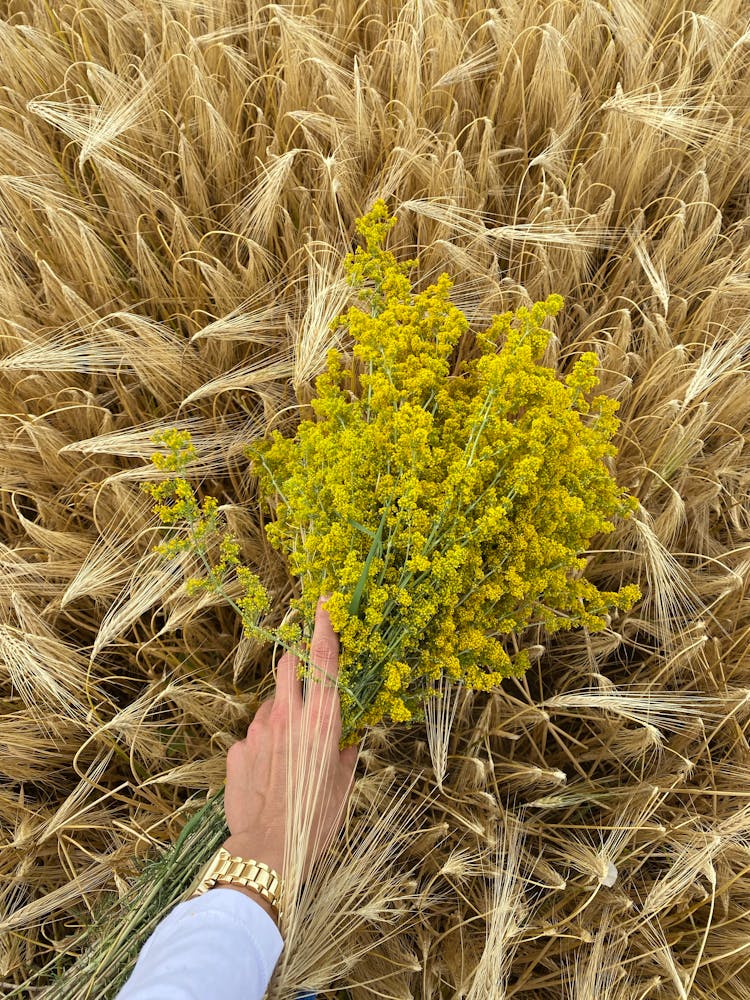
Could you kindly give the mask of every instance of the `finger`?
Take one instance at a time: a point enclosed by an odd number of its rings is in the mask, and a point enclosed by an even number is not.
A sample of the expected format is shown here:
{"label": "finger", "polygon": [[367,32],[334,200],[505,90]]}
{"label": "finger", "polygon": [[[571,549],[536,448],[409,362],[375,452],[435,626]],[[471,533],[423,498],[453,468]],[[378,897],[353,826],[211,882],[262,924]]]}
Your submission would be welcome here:
{"label": "finger", "polygon": [[339,694],[336,682],[338,677],[339,659],[339,639],[332,626],[328,612],[321,607],[331,594],[321,596],[317,605],[314,629],[310,645],[311,675],[305,690],[305,709],[309,716],[326,736],[334,732],[338,740],[341,727]]}
{"label": "finger", "polygon": [[274,700],[280,709],[288,712],[291,708],[292,715],[296,717],[303,708],[302,681],[297,675],[299,658],[289,651],[285,651],[276,665],[276,690]]}
{"label": "finger", "polygon": [[269,715],[274,703],[274,699],[270,698],[263,702],[256,711],[252,721],[248,727],[248,734],[254,723],[261,722]]}
{"label": "finger", "polygon": [[360,748],[359,744],[345,748],[341,753],[341,758],[342,762],[345,766],[345,770],[354,770],[356,766],[359,756]]}
{"label": "finger", "polygon": [[237,741],[229,747],[226,757],[227,768],[234,767],[234,763],[243,754],[243,741]]}
{"label": "finger", "polygon": [[347,748],[341,752],[340,759],[343,767],[344,773],[351,776],[349,780],[352,780],[356,771],[356,767],[358,760],[360,747],[355,745]]}

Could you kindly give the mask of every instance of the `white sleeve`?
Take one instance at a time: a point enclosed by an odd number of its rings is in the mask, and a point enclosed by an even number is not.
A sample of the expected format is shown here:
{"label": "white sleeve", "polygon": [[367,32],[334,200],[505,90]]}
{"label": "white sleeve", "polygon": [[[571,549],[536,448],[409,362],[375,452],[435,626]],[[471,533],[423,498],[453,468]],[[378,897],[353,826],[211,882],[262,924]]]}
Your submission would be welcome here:
{"label": "white sleeve", "polygon": [[283,948],[283,939],[273,919],[258,903],[244,893],[228,888],[218,887],[176,905],[158,925],[142,947],[134,969],[115,1000],[252,1000],[261,1000]]}

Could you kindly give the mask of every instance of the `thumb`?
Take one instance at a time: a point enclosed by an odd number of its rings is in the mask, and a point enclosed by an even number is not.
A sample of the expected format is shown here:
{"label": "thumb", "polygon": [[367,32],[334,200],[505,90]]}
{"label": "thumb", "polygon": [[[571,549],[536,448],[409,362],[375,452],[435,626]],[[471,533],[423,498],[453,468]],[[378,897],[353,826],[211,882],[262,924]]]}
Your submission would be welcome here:
{"label": "thumb", "polygon": [[359,744],[345,748],[340,754],[340,758],[345,771],[353,773],[355,771],[360,749]]}

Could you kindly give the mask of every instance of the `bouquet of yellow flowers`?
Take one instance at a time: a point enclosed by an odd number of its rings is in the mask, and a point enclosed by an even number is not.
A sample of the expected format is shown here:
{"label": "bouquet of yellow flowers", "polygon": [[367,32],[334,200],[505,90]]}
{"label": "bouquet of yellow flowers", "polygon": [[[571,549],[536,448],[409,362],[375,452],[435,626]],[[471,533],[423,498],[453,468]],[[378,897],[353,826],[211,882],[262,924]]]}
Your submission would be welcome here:
{"label": "bouquet of yellow flowers", "polygon": [[[339,672],[343,746],[359,741],[364,727],[385,718],[398,722],[423,720],[426,700],[438,694],[436,681],[443,677],[486,692],[530,665],[527,649],[508,655],[506,641],[532,624],[543,623],[548,633],[583,625],[594,631],[605,628],[608,608],[629,609],[641,595],[635,584],[605,593],[580,576],[587,562],[578,555],[595,533],[614,530],[613,516],[628,517],[639,501],[620,490],[601,458],[617,453],[610,440],[619,425],[616,400],[600,395],[586,399],[597,383],[595,352],[585,352],[562,381],[540,362],[550,335],[540,324],[563,307],[561,295],[496,316],[489,330],[474,337],[480,353],[451,374],[450,356],[469,323],[450,298],[452,283],[446,273],[420,294],[413,294],[407,273],[417,260],[400,263],[382,246],[385,235],[396,222],[381,199],[356,225],[367,246],[347,255],[345,267],[370,312],[354,307],[332,324],[332,330],[345,325],[354,342],[351,367],[332,347],[311,404],[317,419],[301,421],[293,438],[279,432],[246,448],[262,494],[276,516],[265,526],[269,542],[287,557],[290,571],[301,580],[302,596],[291,603],[302,615],[305,628],[289,621],[273,633],[258,623],[271,601],[257,576],[239,562],[239,543],[228,533],[221,539],[220,562],[188,587],[218,589],[233,566],[245,590],[238,604],[246,634],[274,640],[299,655],[301,673],[314,677],[308,655],[295,643],[311,628],[319,594],[331,594],[325,606],[341,641]],[[144,486],[160,502],[157,509],[166,524],[187,518],[193,526],[190,539],[173,539],[162,551],[200,546],[215,524],[216,502],[209,497],[200,508],[188,482],[178,479]],[[189,433],[172,431],[158,438],[170,447],[171,456],[153,455],[158,466],[178,470],[193,454]]]}

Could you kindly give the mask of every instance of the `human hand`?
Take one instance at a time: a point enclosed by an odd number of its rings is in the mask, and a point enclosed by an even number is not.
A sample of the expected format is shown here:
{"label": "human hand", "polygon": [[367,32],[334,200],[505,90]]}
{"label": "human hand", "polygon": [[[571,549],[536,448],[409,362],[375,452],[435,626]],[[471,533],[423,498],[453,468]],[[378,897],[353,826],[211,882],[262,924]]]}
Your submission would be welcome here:
{"label": "human hand", "polygon": [[286,651],[278,661],[275,697],[261,704],[244,738],[231,746],[227,756],[227,776],[224,807],[231,836],[223,845],[232,854],[265,862],[283,877],[285,839],[292,817],[297,821],[292,825],[300,841],[305,842],[301,880],[305,880],[313,864],[340,829],[343,811],[352,785],[359,748],[355,746],[339,751],[342,724],[338,689],[334,683],[338,675],[339,639],[322,604],[329,594],[319,599],[309,653],[320,680],[307,680],[303,699],[302,681],[297,676],[298,658]]}

